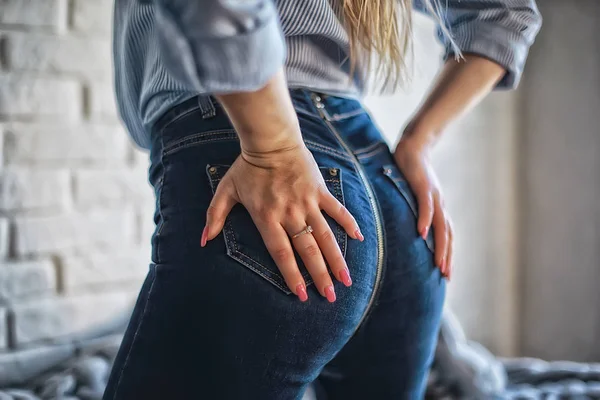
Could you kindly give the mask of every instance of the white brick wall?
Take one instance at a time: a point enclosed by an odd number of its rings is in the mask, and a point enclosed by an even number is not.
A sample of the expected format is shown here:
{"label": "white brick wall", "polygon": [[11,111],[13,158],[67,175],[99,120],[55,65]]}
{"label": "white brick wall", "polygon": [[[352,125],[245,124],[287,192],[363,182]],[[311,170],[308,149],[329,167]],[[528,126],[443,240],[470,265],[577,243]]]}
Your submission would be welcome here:
{"label": "white brick wall", "polygon": [[44,33],[6,32],[0,35],[6,42],[5,51],[8,67],[16,70],[52,73],[59,75],[75,75],[90,78],[110,76],[111,55],[109,38],[96,39],[98,38],[57,35],[51,35]]}
{"label": "white brick wall", "polygon": [[96,293],[88,295],[45,298],[15,305],[12,309],[14,316],[14,338],[17,345],[26,344],[50,337],[57,338],[84,332],[121,317],[135,299],[130,290],[123,292],[112,292]]}
{"label": "white brick wall", "polygon": [[131,305],[141,281],[147,272],[150,255],[149,243],[152,230],[152,191],[146,180],[147,155],[133,148],[118,119],[113,95],[110,26],[113,0],[0,0],[0,351],[11,351],[10,346],[34,346],[44,340],[80,333],[119,316]]}
{"label": "white brick wall", "polygon": [[0,262],[0,301],[5,302],[43,295],[56,291],[56,271],[52,262],[48,259],[34,261],[24,261]]}
{"label": "white brick wall", "polygon": [[0,352],[8,347],[8,339],[7,335],[8,331],[7,322],[7,312],[6,308],[0,308]]}
{"label": "white brick wall", "polygon": [[70,173],[67,169],[47,170],[16,168],[3,168],[0,174],[0,211],[13,211],[21,209],[48,208],[56,208],[61,209],[69,207],[70,203]]}
{"label": "white brick wall", "polygon": [[64,29],[67,19],[66,0],[3,0],[0,4],[0,24],[17,27],[22,26],[28,26],[45,28]]}

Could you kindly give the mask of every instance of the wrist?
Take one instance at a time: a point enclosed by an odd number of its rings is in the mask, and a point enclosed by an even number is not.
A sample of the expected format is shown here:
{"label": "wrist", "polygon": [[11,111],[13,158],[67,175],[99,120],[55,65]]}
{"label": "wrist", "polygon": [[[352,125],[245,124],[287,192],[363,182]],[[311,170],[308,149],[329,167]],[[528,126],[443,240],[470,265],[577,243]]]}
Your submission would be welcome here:
{"label": "wrist", "polygon": [[297,148],[304,145],[303,139],[299,129],[278,129],[275,134],[265,134],[265,131],[260,134],[239,134],[240,140],[241,152],[247,154],[274,154],[286,152],[288,150]]}
{"label": "wrist", "polygon": [[419,119],[415,118],[406,126],[402,134],[399,144],[409,144],[418,150],[426,150],[433,147],[439,139],[440,134],[438,129],[434,127],[434,125],[423,119]]}

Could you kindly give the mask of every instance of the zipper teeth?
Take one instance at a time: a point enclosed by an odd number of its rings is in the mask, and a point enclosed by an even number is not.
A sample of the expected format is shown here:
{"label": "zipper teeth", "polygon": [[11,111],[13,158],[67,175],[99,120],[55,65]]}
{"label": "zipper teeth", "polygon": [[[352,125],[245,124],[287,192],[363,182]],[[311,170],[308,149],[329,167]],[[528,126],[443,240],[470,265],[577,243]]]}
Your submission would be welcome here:
{"label": "zipper teeth", "polygon": [[383,233],[380,215],[378,206],[376,202],[373,190],[366,176],[364,171],[357,158],[352,151],[339,134],[334,126],[327,120],[323,111],[324,106],[320,99],[313,94],[311,97],[320,115],[330,130],[336,137],[338,141],[346,150],[350,154],[368,195],[371,207],[375,220],[377,234],[378,248],[377,268],[375,282],[371,297],[363,314],[355,330],[356,331],[363,323],[374,302],[380,282],[382,273],[384,245],[383,244]]}

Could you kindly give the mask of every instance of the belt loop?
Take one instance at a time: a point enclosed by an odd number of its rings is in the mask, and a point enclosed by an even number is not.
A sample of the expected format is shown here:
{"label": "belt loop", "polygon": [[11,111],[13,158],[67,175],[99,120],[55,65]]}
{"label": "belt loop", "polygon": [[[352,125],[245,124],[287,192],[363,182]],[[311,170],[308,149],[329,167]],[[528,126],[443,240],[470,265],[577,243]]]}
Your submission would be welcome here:
{"label": "belt loop", "polygon": [[202,114],[203,119],[213,118],[216,114],[216,110],[214,105],[210,96],[204,96],[200,95],[199,97],[198,95],[198,104]]}

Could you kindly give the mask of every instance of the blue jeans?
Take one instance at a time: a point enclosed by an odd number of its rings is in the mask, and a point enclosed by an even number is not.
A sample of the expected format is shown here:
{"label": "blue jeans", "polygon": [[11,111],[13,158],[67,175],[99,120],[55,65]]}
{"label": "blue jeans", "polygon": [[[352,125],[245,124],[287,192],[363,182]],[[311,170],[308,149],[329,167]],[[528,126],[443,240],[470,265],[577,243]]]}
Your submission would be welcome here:
{"label": "blue jeans", "polygon": [[331,193],[353,213],[365,238],[364,243],[351,239],[334,220],[327,217],[347,262],[354,285],[348,288],[334,280],[337,302],[331,303],[319,295],[299,258],[298,262],[307,282],[309,299],[305,304],[289,292],[246,209],[238,203],[229,214],[223,232],[202,249],[200,241],[209,202],[220,179],[240,153],[239,141],[224,111],[208,97],[195,98],[178,105],[161,118],[153,130],[149,179],[156,192],[156,229],[152,239],[152,263],[115,362],[104,399],[150,400],[155,399],[300,399],[310,382],[316,381],[326,399],[422,399],[426,378],[433,356],[445,293],[445,281],[434,264],[432,235],[425,241],[417,235],[415,198],[393,160],[387,144],[359,101],[322,95],[304,90],[291,90],[292,97],[306,145],[312,151]]}

